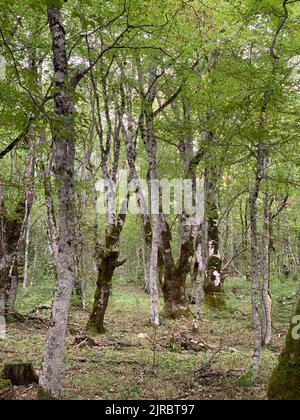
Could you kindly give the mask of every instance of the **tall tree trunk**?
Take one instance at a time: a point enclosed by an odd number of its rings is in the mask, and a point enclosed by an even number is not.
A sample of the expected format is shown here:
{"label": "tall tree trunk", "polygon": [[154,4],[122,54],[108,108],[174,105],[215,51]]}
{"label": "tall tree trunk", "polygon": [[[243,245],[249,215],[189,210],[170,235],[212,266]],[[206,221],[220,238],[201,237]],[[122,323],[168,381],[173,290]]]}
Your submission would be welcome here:
{"label": "tall tree trunk", "polygon": [[254,334],[253,374],[253,379],[256,380],[259,370],[261,353],[262,339],[262,332],[260,314],[259,310],[260,296],[259,265],[258,249],[257,214],[257,200],[259,195],[260,187],[263,177],[263,168],[265,156],[265,147],[260,143],[258,147],[258,152],[256,164],[256,178],[254,187],[250,194],[249,201],[250,218],[251,240],[251,296],[252,310]]}
{"label": "tall tree trunk", "polygon": [[150,307],[150,315],[151,321],[154,326],[158,326],[160,324],[159,303],[159,295],[157,283],[158,273],[158,261],[159,255],[160,233],[160,224],[159,215],[153,215],[152,220],[152,241],[150,259],[149,275]]}
{"label": "tall tree trunk", "polygon": [[145,108],[144,113],[146,125],[146,145],[148,157],[149,169],[148,173],[149,177],[151,194],[152,231],[152,237],[149,274],[150,296],[151,297],[150,312],[151,320],[154,326],[158,326],[160,322],[159,309],[159,297],[157,284],[159,267],[159,249],[161,241],[161,236],[163,227],[162,220],[162,216],[160,210],[160,195],[157,168],[157,144],[153,129],[153,121],[152,106],[154,98],[153,92],[145,103]]}
{"label": "tall tree trunk", "polygon": [[[263,279],[262,286],[262,300],[263,312],[262,337],[262,345],[270,346],[272,339],[272,301],[269,288],[270,284],[270,251],[271,245],[270,240],[271,226],[270,203],[270,198],[268,188],[268,183],[266,182],[266,187],[264,194],[264,212],[263,235],[262,270]],[[264,158],[264,177],[266,180],[268,173],[268,159],[267,154]]]}
{"label": "tall tree trunk", "polygon": [[29,214],[25,229],[25,245],[24,260],[24,264],[23,283],[23,289],[27,289],[28,284],[28,280],[29,260],[29,255],[30,235],[30,214]]}
{"label": "tall tree trunk", "polygon": [[206,225],[204,222],[200,228],[200,232],[197,239],[196,246],[196,259],[198,263],[198,275],[196,279],[198,278],[198,282],[196,291],[195,302],[195,310],[193,326],[193,330],[195,333],[199,332],[201,316],[201,304],[203,300],[204,294],[204,283],[206,271],[206,259],[207,257],[205,253],[206,247]]}
{"label": "tall tree trunk", "polygon": [[23,180],[25,187],[25,192],[20,198],[15,210],[14,216],[8,216],[6,212],[3,193],[0,184],[0,228],[1,232],[0,267],[0,292],[1,298],[5,303],[5,312],[6,316],[15,312],[15,304],[17,296],[18,284],[18,254],[23,236],[24,231],[28,223],[28,219],[31,211],[34,195],[33,183],[34,169],[34,163],[33,144],[32,139],[28,137],[27,142],[29,149],[26,158],[26,163]]}
{"label": "tall tree trunk", "polygon": [[223,289],[222,266],[222,262],[220,253],[219,232],[219,221],[218,198],[218,191],[216,169],[209,169],[210,163],[209,163],[205,171],[204,189],[205,191],[205,217],[207,225],[207,234],[208,252],[206,274],[204,282],[205,302],[212,306],[217,306],[223,303],[222,295]]}
{"label": "tall tree trunk", "polygon": [[[126,219],[130,194],[126,193],[126,197],[122,197],[121,210],[117,213],[115,198],[115,192],[113,189],[116,184],[119,166],[121,145],[120,136],[123,127],[123,135],[127,136],[123,121],[123,116],[125,104],[121,94],[122,107],[118,105],[117,98],[114,98],[115,112],[115,120],[113,124],[110,116],[111,98],[108,89],[107,81],[105,75],[102,79],[102,95],[105,111],[106,135],[106,141],[104,145],[104,137],[102,116],[100,106],[100,100],[96,80],[91,72],[91,82],[95,99],[91,99],[91,110],[100,145],[102,174],[105,184],[106,211],[107,225],[104,245],[97,241],[95,254],[95,258],[97,266],[98,276],[93,306],[87,325],[87,330],[92,333],[105,333],[104,319],[111,291],[113,276],[115,269],[123,265],[127,260],[119,261],[120,249],[120,238]],[[110,172],[108,167],[110,154],[113,148],[113,160],[112,169]]]}
{"label": "tall tree trunk", "polygon": [[61,20],[60,9],[56,7],[48,7],[48,20],[52,41],[53,62],[55,85],[55,94],[54,99],[56,120],[53,128],[54,132],[52,145],[53,149],[53,171],[57,188],[59,205],[58,218],[59,235],[56,268],[57,278],[52,307],[50,326],[48,331],[42,371],[40,378],[41,396],[59,398],[61,393],[61,383],[60,379],[64,355],[64,344],[66,335],[71,296],[74,283],[74,273],[75,251],[74,247],[75,229],[74,202],[74,169],[75,147],[73,125],[73,117],[74,105],[72,100],[68,75],[68,62],[66,48],[65,32]]}
{"label": "tall tree trunk", "polygon": [[10,284],[10,288],[8,298],[8,312],[12,314],[16,312],[16,302],[19,283],[19,270],[18,259],[16,255],[13,259],[13,263],[11,267],[10,268],[9,274]]}

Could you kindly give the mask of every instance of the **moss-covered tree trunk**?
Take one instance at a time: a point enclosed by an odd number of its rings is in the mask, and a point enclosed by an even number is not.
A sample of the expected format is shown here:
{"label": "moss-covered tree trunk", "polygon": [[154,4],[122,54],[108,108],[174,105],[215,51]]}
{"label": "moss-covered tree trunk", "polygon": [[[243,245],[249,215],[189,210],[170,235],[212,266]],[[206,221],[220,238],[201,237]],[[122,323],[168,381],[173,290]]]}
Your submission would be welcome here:
{"label": "moss-covered tree trunk", "polygon": [[102,334],[106,332],[104,325],[104,319],[111,291],[113,276],[115,269],[123,265],[127,261],[125,260],[119,261],[119,241],[122,230],[123,222],[121,223],[116,222],[116,225],[109,226],[106,236],[106,247],[103,248],[97,244],[95,256],[97,263],[98,273],[98,277],[94,299],[93,307],[87,325],[87,332]]}
{"label": "moss-covered tree trunk", "polygon": [[4,317],[7,319],[10,312],[9,296],[11,287],[11,280],[12,276],[10,274],[11,268],[13,264],[16,264],[16,253],[21,233],[25,212],[24,198],[21,198],[17,206],[13,215],[9,217],[6,212],[2,195],[1,194],[0,213],[0,302],[1,300],[0,316]]}
{"label": "moss-covered tree trunk", "polygon": [[112,280],[115,268],[118,266],[119,262],[118,263],[119,252],[115,251],[111,251],[101,258],[100,263],[98,267],[98,276],[96,289],[95,293],[94,298],[93,308],[87,325],[87,330],[92,333],[99,333],[101,334],[106,332],[104,325],[104,319],[111,291],[112,284]]}
{"label": "moss-covered tree trunk", "polygon": [[52,166],[58,198],[58,212],[57,224],[59,232],[57,254],[55,260],[56,282],[51,313],[51,319],[47,335],[42,371],[40,377],[40,397],[60,398],[61,392],[61,373],[64,356],[64,348],[71,298],[75,277],[74,269],[75,251],[75,220],[74,203],[75,199],[74,182],[75,141],[74,130],[74,97],[75,85],[70,82],[65,30],[63,26],[59,2],[54,2],[58,6],[49,6],[47,10],[48,24],[51,36],[53,65],[53,77],[55,86],[53,95],[55,119],[52,132]]}
{"label": "moss-covered tree trunk", "polygon": [[287,334],[285,346],[279,358],[279,361],[277,366],[273,372],[269,382],[268,397],[271,400],[300,400],[300,325],[299,327],[300,319],[300,300],[299,300],[296,311]]}
{"label": "moss-covered tree trunk", "polygon": [[179,269],[174,266],[165,266],[164,271],[164,276],[163,281],[161,287],[163,293],[164,303],[164,315],[169,318],[176,319],[182,317],[188,317],[193,316],[189,308],[189,302],[186,293],[186,283],[187,273]]}
{"label": "moss-covered tree trunk", "polygon": [[191,313],[189,307],[189,301],[186,292],[186,284],[187,276],[190,271],[190,259],[193,255],[194,251],[194,246],[192,237],[189,231],[183,238],[178,259],[175,263],[171,249],[171,245],[172,237],[170,229],[164,217],[162,216],[163,220],[161,234],[161,262],[163,266],[162,278],[160,282],[164,300],[164,312],[165,316],[174,319],[182,317],[190,317]]}

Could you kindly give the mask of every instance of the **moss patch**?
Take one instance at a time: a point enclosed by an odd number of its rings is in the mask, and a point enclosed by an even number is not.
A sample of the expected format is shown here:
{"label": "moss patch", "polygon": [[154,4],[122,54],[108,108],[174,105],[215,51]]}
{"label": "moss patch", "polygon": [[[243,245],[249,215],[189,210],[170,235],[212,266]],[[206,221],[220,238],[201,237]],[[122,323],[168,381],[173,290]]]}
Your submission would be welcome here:
{"label": "moss patch", "polygon": [[10,387],[11,385],[11,381],[9,380],[4,379],[0,379],[0,390],[2,390]]}

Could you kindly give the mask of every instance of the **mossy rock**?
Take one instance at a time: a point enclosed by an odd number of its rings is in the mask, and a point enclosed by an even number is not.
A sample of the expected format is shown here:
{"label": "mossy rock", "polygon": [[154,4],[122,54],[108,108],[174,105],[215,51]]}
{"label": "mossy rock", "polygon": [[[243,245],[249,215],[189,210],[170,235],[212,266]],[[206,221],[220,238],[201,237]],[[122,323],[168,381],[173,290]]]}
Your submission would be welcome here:
{"label": "mossy rock", "polygon": [[251,387],[255,385],[255,381],[253,378],[252,371],[251,373],[250,371],[245,373],[241,376],[235,381],[235,385],[239,387]]}
{"label": "mossy rock", "polygon": [[37,395],[38,400],[44,401],[59,400],[53,396],[52,396],[50,392],[46,391],[40,386],[38,386]]}
{"label": "mossy rock", "polygon": [[13,399],[14,394],[14,390],[12,386],[11,381],[9,380],[1,379],[0,377],[0,400],[9,400]]}
{"label": "mossy rock", "polygon": [[12,385],[10,380],[2,379],[0,377],[0,390],[3,390],[11,387],[11,385]]}

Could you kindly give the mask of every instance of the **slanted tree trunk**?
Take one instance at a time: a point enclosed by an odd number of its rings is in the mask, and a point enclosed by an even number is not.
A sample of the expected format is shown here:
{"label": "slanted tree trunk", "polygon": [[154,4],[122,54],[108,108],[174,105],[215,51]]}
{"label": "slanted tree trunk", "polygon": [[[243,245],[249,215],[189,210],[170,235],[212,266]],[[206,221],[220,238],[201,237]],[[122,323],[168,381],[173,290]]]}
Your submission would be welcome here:
{"label": "slanted tree trunk", "polygon": [[75,251],[74,247],[75,231],[74,200],[74,165],[75,151],[73,125],[73,117],[74,105],[70,89],[70,84],[68,76],[68,62],[66,48],[65,32],[61,20],[60,9],[56,7],[48,7],[48,20],[52,41],[53,63],[54,71],[55,91],[54,99],[56,120],[53,128],[53,169],[58,195],[58,223],[59,231],[58,250],[56,264],[56,272],[57,278],[52,307],[50,326],[48,331],[42,371],[40,378],[40,397],[59,398],[61,391],[60,377],[64,354],[64,346],[72,291],[74,283],[74,259]]}
{"label": "slanted tree trunk", "polygon": [[296,311],[289,328],[286,339],[285,346],[280,355],[277,367],[274,370],[269,381],[268,394],[268,398],[271,400],[300,400],[300,300],[299,300]]}
{"label": "slanted tree trunk", "polygon": [[[149,176],[152,189],[151,199],[152,201],[152,223],[152,246],[150,262],[150,287],[152,320],[157,324],[159,322],[158,313],[158,302],[156,286],[157,278],[162,274],[161,284],[164,300],[164,312],[167,317],[176,318],[183,316],[190,315],[188,299],[186,295],[186,278],[190,269],[189,258],[191,254],[190,249],[193,246],[190,241],[191,236],[186,237],[182,245],[180,257],[178,266],[176,265],[172,255],[171,244],[171,232],[163,214],[161,214],[159,185],[156,162],[156,140],[153,128],[153,113],[149,111],[151,104],[147,103],[145,109],[145,113],[147,140],[146,142],[149,164]],[[163,273],[159,273],[160,261],[159,255],[160,251],[163,264]],[[160,250],[156,250],[158,241]]]}
{"label": "slanted tree trunk", "polygon": [[[78,211],[77,223],[76,242],[76,277],[74,290],[75,294],[75,300],[74,304],[81,308],[85,308],[87,301],[87,271],[86,273],[87,261],[86,254],[87,252],[84,237],[84,227],[86,223],[87,194],[85,190],[83,192],[78,194],[79,205],[80,211]],[[83,182],[86,181],[87,176],[86,178],[85,167],[82,171],[81,181]]]}
{"label": "slanted tree trunk", "polygon": [[98,268],[98,276],[92,312],[89,319],[87,326],[87,330],[92,333],[99,333],[101,334],[106,332],[104,324],[104,319],[111,291],[112,285],[112,280],[114,272],[116,268],[121,266],[124,262],[118,260],[119,256],[119,251],[111,251],[103,255],[103,254],[99,257],[100,261]]}
{"label": "slanted tree trunk", "polygon": [[258,147],[258,152],[256,164],[256,178],[253,190],[251,191],[249,199],[250,222],[251,236],[251,293],[252,313],[253,319],[254,337],[253,370],[253,379],[256,380],[259,370],[261,353],[262,339],[262,329],[259,309],[260,299],[259,263],[258,247],[257,216],[257,202],[261,184],[263,177],[263,167],[265,156],[265,147],[260,143]]}
{"label": "slanted tree trunk", "polygon": [[[48,162],[46,168],[42,156],[39,156],[38,161],[39,174],[42,182],[44,193],[46,208],[47,218],[44,222],[45,227],[47,232],[48,245],[50,254],[52,258],[53,265],[55,270],[55,277],[56,275],[56,268],[58,264],[58,235],[57,224],[52,193],[50,162]],[[41,147],[45,142],[45,138],[43,134],[40,139]]]}
{"label": "slanted tree trunk", "polygon": [[[187,222],[187,216],[183,213],[180,218],[181,230],[181,237],[178,262],[174,260],[171,245],[172,239],[170,229],[164,216],[161,212],[160,193],[158,192],[156,210],[159,214],[152,216],[152,236],[155,222],[156,228],[160,236],[158,257],[154,259],[158,264],[157,269],[155,274],[159,279],[164,300],[164,312],[165,316],[175,319],[183,316],[189,318],[192,314],[189,308],[189,301],[186,292],[186,281],[191,269],[191,261],[194,254],[194,245],[192,233],[192,227]],[[154,116],[152,110],[152,105],[154,98],[153,93],[146,97],[144,111],[145,125],[143,124],[144,120],[140,119],[141,130],[148,154],[149,168],[149,177],[151,182],[159,184],[156,163],[156,139],[153,126],[154,120]],[[196,168],[203,156],[203,152],[197,153],[195,157],[192,157],[193,153],[184,142],[179,147],[182,152],[186,167],[186,174],[188,179],[194,180]],[[153,301],[157,300],[154,296]],[[154,197],[152,193],[152,202]],[[151,279],[152,283],[155,280]],[[156,292],[154,287],[154,294]]]}
{"label": "slanted tree trunk", "polygon": [[[102,174],[105,184],[107,225],[104,244],[97,243],[96,247],[95,258],[97,265],[98,276],[92,311],[87,324],[87,330],[92,333],[105,333],[104,319],[112,286],[112,280],[115,269],[123,265],[127,260],[119,261],[120,249],[120,238],[126,218],[128,208],[129,194],[126,192],[126,197],[122,197],[122,203],[118,215],[116,210],[115,192],[113,189],[116,184],[119,166],[121,145],[120,138],[121,131],[126,138],[132,135],[130,127],[128,135],[123,124],[124,103],[125,103],[121,94],[121,101],[123,104],[120,108],[117,102],[118,98],[114,97],[114,101],[116,117],[114,123],[111,121],[110,112],[112,98],[109,93],[106,75],[102,79],[102,97],[105,109],[106,137],[106,142],[104,142],[104,135],[103,128],[104,124],[101,112],[99,94],[96,79],[91,71],[91,82],[95,100],[91,100],[91,110],[100,145]],[[112,171],[109,170],[109,160],[112,148],[113,150],[113,156]]]}
{"label": "slanted tree trunk", "polygon": [[[192,268],[192,262],[195,252],[195,239],[193,235],[197,218],[195,214],[187,214],[188,209],[184,208],[182,213],[179,218],[180,224],[180,242],[177,262],[174,261],[171,249],[171,243],[172,239],[170,229],[165,219],[161,233],[162,237],[162,248],[164,268],[163,279],[161,286],[164,298],[164,312],[166,316],[176,319],[182,317],[191,317],[192,313],[189,307],[189,300],[186,291],[187,278]],[[190,110],[185,100],[183,100],[183,122],[178,115],[177,118],[184,135],[178,146],[185,171],[185,179],[191,181],[192,185],[192,194],[190,206],[196,207],[197,203],[196,190],[196,169],[205,154],[200,150],[195,154],[193,148],[193,132],[190,117]],[[199,261],[196,257],[196,262],[199,268]],[[193,219],[192,224],[189,223]]]}
{"label": "slanted tree trunk", "polygon": [[92,333],[96,333],[102,334],[106,332],[104,324],[104,319],[112,286],[112,280],[115,269],[123,265],[127,261],[125,260],[119,261],[119,241],[122,230],[123,222],[120,222],[115,225],[109,227],[106,234],[106,238],[105,247],[103,247],[99,244],[97,244],[95,256],[97,262],[98,276],[94,298],[93,308],[87,324],[87,330]]}
{"label": "slanted tree trunk", "polygon": [[[136,166],[136,145],[134,141],[133,116],[132,113],[132,87],[127,87],[127,91],[125,93],[125,86],[122,84],[122,89],[123,101],[125,101],[125,95],[129,104],[126,114],[127,120],[127,131],[122,123],[122,130],[123,138],[125,143],[127,160],[130,177],[135,188],[135,195],[138,204],[143,225],[143,233],[144,237],[143,254],[144,278],[144,288],[146,292],[150,292],[150,262],[152,242],[152,236],[151,219],[143,192],[142,186]],[[144,118],[143,112],[142,111],[139,121],[138,129],[140,129],[142,134],[142,139],[146,145],[147,140],[147,136],[143,122]]]}
{"label": "slanted tree trunk", "polygon": [[18,253],[23,235],[24,229],[28,223],[28,219],[31,211],[34,193],[33,188],[34,159],[33,152],[32,141],[28,136],[27,141],[29,148],[27,156],[23,180],[25,185],[25,193],[20,197],[13,216],[7,214],[5,206],[4,197],[1,185],[0,186],[0,291],[1,299],[5,304],[5,315],[15,312],[15,303],[17,295],[18,283]]}

